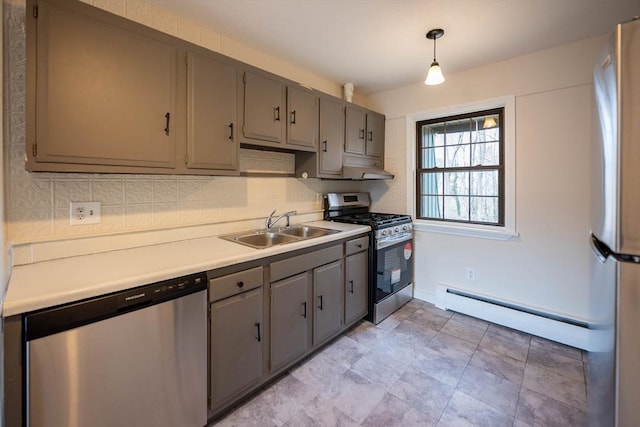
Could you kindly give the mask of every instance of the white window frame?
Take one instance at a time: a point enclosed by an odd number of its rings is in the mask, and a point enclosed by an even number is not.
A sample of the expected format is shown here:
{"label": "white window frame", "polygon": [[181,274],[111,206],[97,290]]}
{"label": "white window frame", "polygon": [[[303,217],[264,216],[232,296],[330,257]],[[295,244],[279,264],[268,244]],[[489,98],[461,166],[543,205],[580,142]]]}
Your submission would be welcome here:
{"label": "white window frame", "polygon": [[407,204],[410,208],[414,218],[417,218],[416,211],[416,122],[497,108],[504,108],[504,212],[504,226],[459,223],[425,220],[414,220],[414,226],[415,230],[471,237],[483,238],[497,240],[507,240],[518,236],[516,228],[516,194],[515,169],[516,165],[515,126],[515,96],[511,95],[478,102],[448,107],[410,114],[406,116],[407,146],[412,148],[407,150],[407,163],[410,167],[412,172],[407,174],[407,188],[411,189],[407,194]]}

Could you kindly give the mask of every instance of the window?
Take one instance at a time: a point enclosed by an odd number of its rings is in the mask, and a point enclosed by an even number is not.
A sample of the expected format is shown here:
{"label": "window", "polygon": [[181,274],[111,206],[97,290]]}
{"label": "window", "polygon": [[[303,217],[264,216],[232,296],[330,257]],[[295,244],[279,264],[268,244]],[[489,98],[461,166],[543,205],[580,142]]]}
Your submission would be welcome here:
{"label": "window", "polygon": [[416,122],[416,138],[417,142],[416,161],[416,216],[418,220],[425,220],[499,226],[505,226],[504,107],[426,120]]}

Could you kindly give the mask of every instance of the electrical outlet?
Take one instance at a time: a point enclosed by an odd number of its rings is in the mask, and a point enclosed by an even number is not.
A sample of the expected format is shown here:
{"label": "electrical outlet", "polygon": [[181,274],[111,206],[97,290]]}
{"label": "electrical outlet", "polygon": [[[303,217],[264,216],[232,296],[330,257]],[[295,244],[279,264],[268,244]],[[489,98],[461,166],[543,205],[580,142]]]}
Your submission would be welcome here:
{"label": "electrical outlet", "polygon": [[475,268],[466,267],[466,276],[467,280],[471,281],[475,281]]}
{"label": "electrical outlet", "polygon": [[98,224],[101,220],[101,206],[100,202],[70,202],[70,225],[79,225]]}

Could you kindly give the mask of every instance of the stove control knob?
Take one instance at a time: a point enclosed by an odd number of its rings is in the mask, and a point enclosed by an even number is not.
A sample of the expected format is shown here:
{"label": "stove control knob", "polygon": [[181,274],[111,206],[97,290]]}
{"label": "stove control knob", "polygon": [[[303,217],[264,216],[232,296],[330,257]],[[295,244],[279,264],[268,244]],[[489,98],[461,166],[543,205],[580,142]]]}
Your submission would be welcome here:
{"label": "stove control knob", "polygon": [[388,234],[388,230],[384,230],[381,232],[382,236],[386,236]]}
{"label": "stove control knob", "polygon": [[407,231],[409,230],[409,226],[408,225],[404,225],[403,227],[403,231]]}
{"label": "stove control knob", "polygon": [[401,231],[400,230],[400,228],[399,227],[395,227],[394,231],[397,232]]}

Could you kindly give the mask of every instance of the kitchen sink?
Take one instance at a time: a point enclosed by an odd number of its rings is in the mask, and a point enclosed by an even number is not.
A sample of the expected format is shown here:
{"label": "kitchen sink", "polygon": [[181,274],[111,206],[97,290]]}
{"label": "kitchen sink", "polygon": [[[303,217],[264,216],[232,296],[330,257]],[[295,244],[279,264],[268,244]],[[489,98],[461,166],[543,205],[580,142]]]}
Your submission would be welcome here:
{"label": "kitchen sink", "polygon": [[337,233],[340,231],[336,230],[302,225],[300,226],[294,226],[278,229],[277,232],[283,234],[287,235],[300,237],[304,239],[324,236]]}
{"label": "kitchen sink", "polygon": [[264,248],[285,243],[297,241],[299,240],[294,237],[282,234],[279,234],[271,232],[263,232],[260,231],[249,234],[245,234],[238,236],[236,236],[229,240],[244,244],[258,248]]}
{"label": "kitchen sink", "polygon": [[222,239],[241,244],[258,249],[262,249],[270,247],[333,234],[340,232],[339,230],[335,230],[317,227],[302,225],[279,228],[270,230],[255,230],[247,231],[220,236]]}

